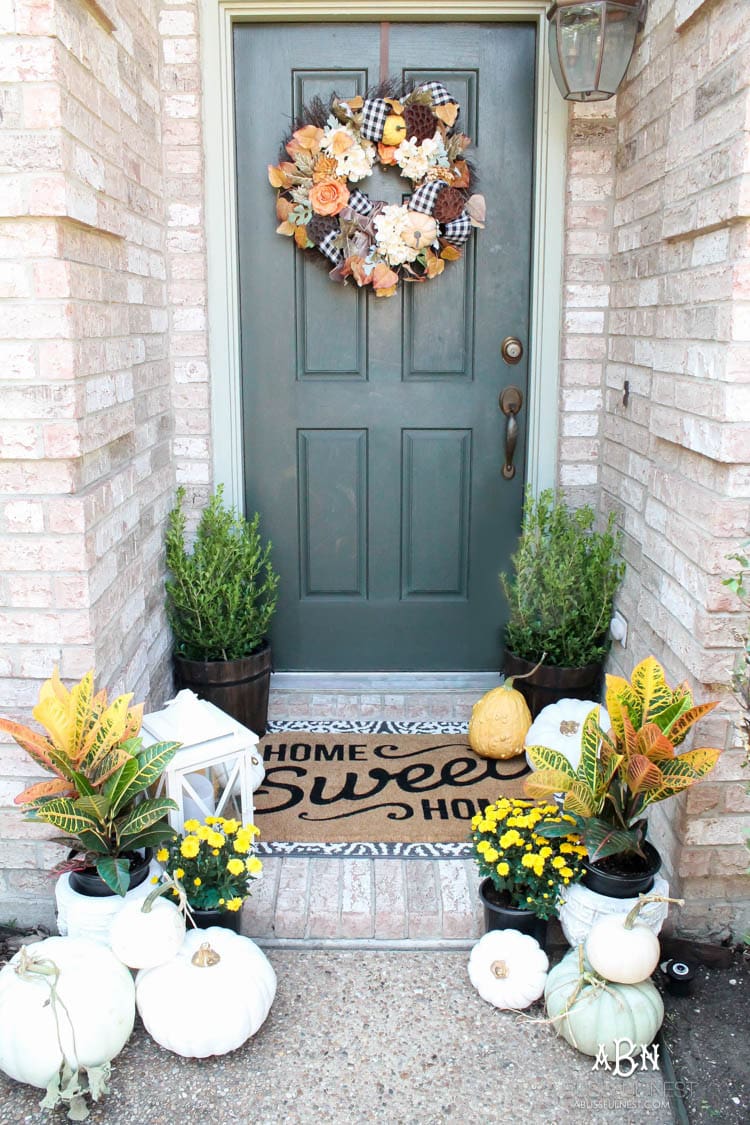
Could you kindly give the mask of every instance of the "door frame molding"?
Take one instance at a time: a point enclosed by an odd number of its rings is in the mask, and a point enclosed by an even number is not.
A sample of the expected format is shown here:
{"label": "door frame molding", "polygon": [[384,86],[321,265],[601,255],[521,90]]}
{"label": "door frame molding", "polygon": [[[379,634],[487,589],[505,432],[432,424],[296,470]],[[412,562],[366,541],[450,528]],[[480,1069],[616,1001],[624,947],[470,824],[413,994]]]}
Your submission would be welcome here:
{"label": "door frame molding", "polygon": [[533,225],[526,478],[534,493],[557,482],[558,408],[567,121],[567,106],[555,89],[549,64],[546,28],[547,0],[430,0],[330,0],[200,0],[208,294],[209,357],[212,415],[212,453],[215,483],[224,482],[227,500],[244,511],[244,476],[242,430],[232,53],[232,25],[238,22],[486,22],[526,21],[537,24],[537,47]]}

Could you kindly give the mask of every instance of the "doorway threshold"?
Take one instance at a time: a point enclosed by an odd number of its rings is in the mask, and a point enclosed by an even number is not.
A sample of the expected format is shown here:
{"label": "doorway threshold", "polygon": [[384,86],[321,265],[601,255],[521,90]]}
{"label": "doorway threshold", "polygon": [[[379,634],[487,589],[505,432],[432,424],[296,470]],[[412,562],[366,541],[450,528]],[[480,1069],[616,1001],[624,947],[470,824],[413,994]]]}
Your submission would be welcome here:
{"label": "doorway threshold", "polygon": [[481,694],[500,684],[502,675],[497,671],[475,672],[394,672],[390,671],[354,672],[304,672],[282,671],[273,673],[271,677],[271,689],[310,693],[396,693],[401,694],[435,692],[475,692]]}

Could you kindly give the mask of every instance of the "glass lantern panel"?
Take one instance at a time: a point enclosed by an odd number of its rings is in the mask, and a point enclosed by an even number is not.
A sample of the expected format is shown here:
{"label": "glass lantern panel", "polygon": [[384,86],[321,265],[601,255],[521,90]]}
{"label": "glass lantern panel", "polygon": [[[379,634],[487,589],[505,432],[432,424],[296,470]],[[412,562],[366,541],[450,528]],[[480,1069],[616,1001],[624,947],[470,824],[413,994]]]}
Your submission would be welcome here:
{"label": "glass lantern panel", "polygon": [[182,775],[181,780],[184,820],[196,819],[202,822],[208,816],[219,816],[236,819],[242,823],[241,789],[238,762],[230,759],[210,766],[201,770]]}
{"label": "glass lantern panel", "polygon": [[627,70],[632,54],[638,27],[638,8],[610,4],[607,17],[604,51],[599,87],[613,95],[616,92]]}

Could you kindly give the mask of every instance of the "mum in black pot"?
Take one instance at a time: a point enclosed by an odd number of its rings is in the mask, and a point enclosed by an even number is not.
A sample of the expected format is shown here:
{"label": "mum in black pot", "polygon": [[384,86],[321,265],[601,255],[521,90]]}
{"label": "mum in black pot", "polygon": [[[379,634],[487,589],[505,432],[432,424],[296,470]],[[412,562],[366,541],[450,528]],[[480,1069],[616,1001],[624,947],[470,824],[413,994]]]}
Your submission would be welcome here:
{"label": "mum in black pot", "polygon": [[621,533],[615,530],[616,514],[610,513],[603,531],[594,530],[595,514],[590,505],[574,510],[557,500],[553,489],[543,490],[536,499],[527,489],[519,544],[512,558],[513,573],[499,575],[509,606],[509,618],[505,631],[504,673],[519,678],[516,683],[534,718],[542,708],[563,698],[599,699],[603,667],[611,642],[609,630],[615,596],[625,572],[621,554]]}
{"label": "mum in black pot", "polygon": [[278,576],[271,565],[271,542],[261,543],[258,513],[250,521],[223,503],[223,485],[219,485],[201,514],[191,552],[186,545],[187,521],[183,510],[184,488],[177,489],[177,504],[169,516],[166,540],[166,562],[171,575],[166,584],[166,609],[174,640],[173,658],[178,687],[187,688],[221,708],[257,734],[265,734],[271,669],[271,648],[266,634],[277,603]]}

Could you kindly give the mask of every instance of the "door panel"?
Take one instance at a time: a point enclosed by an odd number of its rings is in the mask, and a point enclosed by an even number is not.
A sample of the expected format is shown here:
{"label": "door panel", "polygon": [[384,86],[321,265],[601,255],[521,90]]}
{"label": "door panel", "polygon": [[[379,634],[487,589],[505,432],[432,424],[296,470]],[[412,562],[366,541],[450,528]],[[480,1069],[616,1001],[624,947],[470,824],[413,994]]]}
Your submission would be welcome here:
{"label": "door panel", "polygon": [[[475,670],[498,668],[504,608],[497,577],[515,544],[522,501],[526,411],[522,410],[514,481],[502,479],[504,420],[497,396],[511,382],[526,392],[526,360],[511,369],[500,358],[500,342],[509,334],[520,336],[528,352],[535,34],[532,24],[440,25],[390,24],[390,72],[414,80],[440,79],[461,102],[460,127],[476,140],[481,189],[487,200],[487,228],[474,234],[462,258],[431,283],[402,285],[390,300],[329,281],[325,264],[274,233],[273,194],[265,178],[266,164],[277,162],[279,142],[303,104],[315,95],[363,93],[379,79],[380,25],[238,25],[235,29],[235,99],[246,510],[260,510],[281,576],[281,599],[272,635],[276,668],[320,670]],[[394,202],[408,194],[409,184],[393,170],[376,174],[359,185],[372,196]]]}

